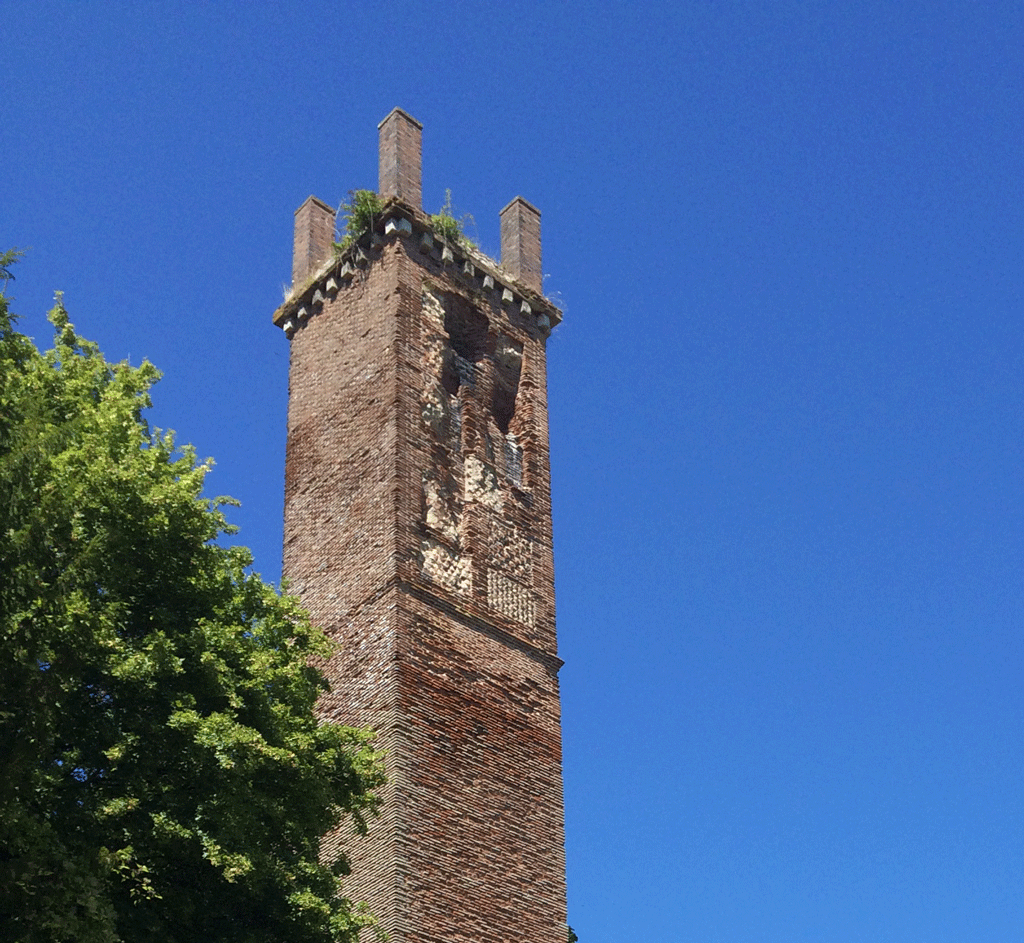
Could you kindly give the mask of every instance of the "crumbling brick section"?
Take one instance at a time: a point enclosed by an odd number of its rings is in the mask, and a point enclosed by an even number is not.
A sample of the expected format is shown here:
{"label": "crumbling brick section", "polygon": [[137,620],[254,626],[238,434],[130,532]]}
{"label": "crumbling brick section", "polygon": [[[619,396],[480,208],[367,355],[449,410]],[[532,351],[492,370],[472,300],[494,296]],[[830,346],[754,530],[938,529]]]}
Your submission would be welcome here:
{"label": "crumbling brick section", "polygon": [[295,212],[292,280],[294,286],[298,287],[326,261],[331,254],[335,231],[335,212],[330,206],[311,195]]}
{"label": "crumbling brick section", "polygon": [[365,239],[366,263],[331,293],[318,290],[278,315],[301,326],[292,329],[285,495],[284,573],[314,618],[339,645],[326,668],[332,688],[318,706],[324,719],[374,727],[389,768],[381,815],[364,840],[341,832],[325,840],[324,855],[349,854],[353,867],[345,895],[368,903],[393,943],[565,943],[566,931],[560,716],[555,620],[545,367],[546,330],[528,305],[503,305],[501,290],[421,246],[427,219],[403,202],[418,232]]}

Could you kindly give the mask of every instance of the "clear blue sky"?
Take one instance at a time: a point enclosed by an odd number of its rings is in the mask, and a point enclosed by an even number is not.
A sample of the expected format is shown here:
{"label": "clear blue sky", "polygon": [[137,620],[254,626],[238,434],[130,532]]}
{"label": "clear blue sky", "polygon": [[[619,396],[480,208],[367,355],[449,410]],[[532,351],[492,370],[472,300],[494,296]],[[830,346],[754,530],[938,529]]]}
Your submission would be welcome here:
{"label": "clear blue sky", "polygon": [[11,288],[25,330],[49,344],[44,313],[59,288],[77,326],[113,359],[151,360],[164,371],[152,420],[218,460],[209,487],[244,502],[233,516],[265,577],[279,572],[288,343],[269,319],[290,276],[292,212],[311,193],[336,205],[351,187],[376,187],[376,123],[398,104],[424,123],[424,203],[437,210],[449,187],[456,207],[475,216],[483,249],[497,253],[499,208],[519,193],[543,210],[545,288],[566,308],[548,347],[564,726],[570,920],[584,943],[642,940],[705,943],[952,943],[1024,940],[1024,592],[1024,336],[1024,4],[964,2],[395,3],[3,3],[0,69],[0,246],[31,246]]}

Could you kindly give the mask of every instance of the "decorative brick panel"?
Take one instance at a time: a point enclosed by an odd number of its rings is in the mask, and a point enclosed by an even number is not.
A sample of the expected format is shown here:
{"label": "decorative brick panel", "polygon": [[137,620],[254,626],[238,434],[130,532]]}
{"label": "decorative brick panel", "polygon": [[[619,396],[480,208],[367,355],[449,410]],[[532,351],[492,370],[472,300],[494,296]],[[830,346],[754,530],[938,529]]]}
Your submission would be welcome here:
{"label": "decorative brick panel", "polygon": [[528,626],[533,626],[535,621],[534,601],[527,587],[509,578],[499,570],[487,569],[487,587],[488,603],[492,609]]}

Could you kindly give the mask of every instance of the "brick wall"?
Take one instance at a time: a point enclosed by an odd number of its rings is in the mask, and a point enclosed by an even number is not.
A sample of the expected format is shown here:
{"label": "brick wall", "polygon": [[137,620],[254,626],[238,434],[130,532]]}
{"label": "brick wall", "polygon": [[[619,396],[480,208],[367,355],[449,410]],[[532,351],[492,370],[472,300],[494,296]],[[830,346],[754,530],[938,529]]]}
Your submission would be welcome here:
{"label": "brick wall", "polygon": [[299,287],[331,254],[335,230],[335,212],[329,205],[311,195],[295,213],[292,280],[295,287]]}
{"label": "brick wall", "polygon": [[421,160],[422,125],[401,109],[395,108],[379,125],[379,179],[380,193],[384,196],[398,196],[416,209],[422,209]]}
{"label": "brick wall", "polygon": [[541,293],[543,279],[541,249],[540,211],[521,197],[516,197],[500,213],[501,263],[516,279],[536,291]]}

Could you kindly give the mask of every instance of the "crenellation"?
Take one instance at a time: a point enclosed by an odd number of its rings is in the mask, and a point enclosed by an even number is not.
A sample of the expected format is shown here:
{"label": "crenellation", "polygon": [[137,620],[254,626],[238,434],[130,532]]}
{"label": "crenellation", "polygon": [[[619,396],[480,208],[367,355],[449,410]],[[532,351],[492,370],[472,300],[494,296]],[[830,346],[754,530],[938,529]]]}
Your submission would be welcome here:
{"label": "crenellation", "polygon": [[534,292],[526,284],[518,284],[499,264],[471,246],[446,244],[432,235],[429,217],[421,213],[417,214],[398,199],[387,200],[379,219],[375,220],[373,228],[345,252],[332,255],[313,268],[302,284],[297,280],[290,295],[274,314],[273,322],[283,328],[286,321],[303,302],[309,303],[317,291],[328,295],[328,284],[339,279],[348,284],[374,259],[379,257],[385,245],[393,239],[418,238],[419,251],[440,262],[443,268],[459,268],[470,289],[481,294],[486,302],[493,293],[498,293],[502,305],[511,308],[518,307],[516,314],[524,319],[524,326],[546,338],[562,318],[562,313],[553,303]]}

